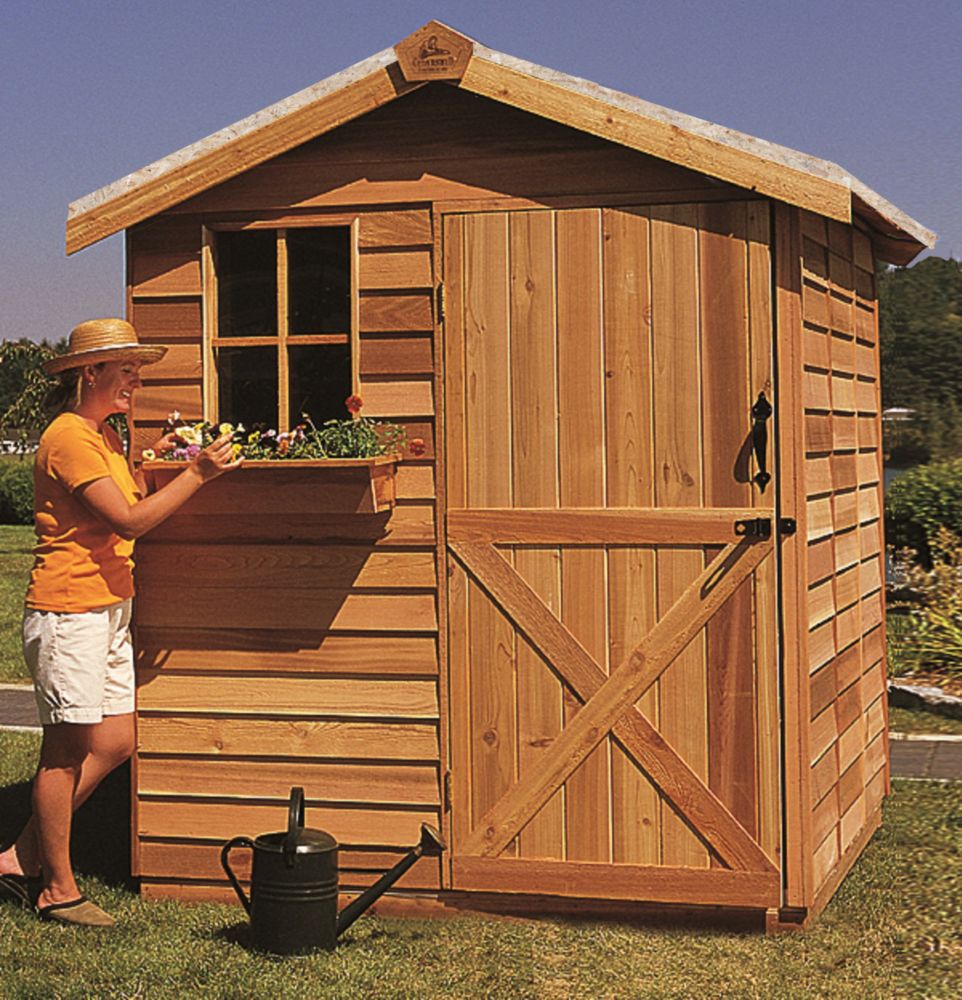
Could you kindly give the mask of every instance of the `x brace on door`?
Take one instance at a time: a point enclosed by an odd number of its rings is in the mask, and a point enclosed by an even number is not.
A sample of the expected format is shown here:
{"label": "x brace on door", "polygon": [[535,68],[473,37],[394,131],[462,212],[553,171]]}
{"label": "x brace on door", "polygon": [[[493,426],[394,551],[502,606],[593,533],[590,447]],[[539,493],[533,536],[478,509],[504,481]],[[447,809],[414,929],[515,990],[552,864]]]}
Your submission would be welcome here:
{"label": "x brace on door", "polygon": [[[449,537],[449,546],[468,571],[586,704],[556,739],[551,750],[490,809],[461,848],[464,855],[495,857],[502,851],[610,731],[711,848],[734,870],[775,872],[774,865],[740,823],[644,717],[634,705],[773,548],[770,539],[729,542],[640,643],[608,676],[497,550],[492,542],[463,541]],[[474,513],[457,512],[456,520],[474,520]],[[661,512],[649,512],[658,520]]]}

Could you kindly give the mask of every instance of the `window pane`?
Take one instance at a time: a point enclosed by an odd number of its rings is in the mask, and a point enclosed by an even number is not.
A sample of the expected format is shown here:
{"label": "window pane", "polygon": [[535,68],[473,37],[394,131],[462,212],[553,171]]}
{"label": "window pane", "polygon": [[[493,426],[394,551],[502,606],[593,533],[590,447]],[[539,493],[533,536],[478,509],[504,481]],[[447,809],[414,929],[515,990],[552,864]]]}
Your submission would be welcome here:
{"label": "window pane", "polygon": [[317,426],[331,418],[343,419],[349,415],[343,403],[352,391],[350,345],[298,345],[289,347],[290,413],[289,418],[291,427],[300,422],[302,413],[307,413]]}
{"label": "window pane", "polygon": [[276,429],[278,422],[278,409],[277,353],[274,347],[220,347],[217,352],[217,360],[219,395],[219,420],[235,423],[241,420],[248,427],[260,423]]}
{"label": "window pane", "polygon": [[314,229],[288,229],[287,234],[288,272],[288,313],[290,334],[347,333],[350,329],[350,229],[345,227],[327,227]]}
{"label": "window pane", "polygon": [[277,324],[276,237],[274,231],[256,232],[222,232],[217,235],[217,271],[218,337],[277,336]]}

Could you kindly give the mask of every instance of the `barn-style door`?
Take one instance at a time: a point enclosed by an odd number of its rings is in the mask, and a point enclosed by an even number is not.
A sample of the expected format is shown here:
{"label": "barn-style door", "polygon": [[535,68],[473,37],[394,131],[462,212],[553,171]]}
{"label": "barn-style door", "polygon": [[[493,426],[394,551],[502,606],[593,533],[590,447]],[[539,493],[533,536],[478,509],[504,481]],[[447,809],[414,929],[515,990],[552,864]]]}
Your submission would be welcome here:
{"label": "barn-style door", "polygon": [[446,518],[448,557],[448,681],[451,812],[450,884],[454,889],[767,907],[779,904],[779,809],[774,565],[771,536],[772,494],[751,481],[759,470],[751,455],[751,405],[761,391],[771,400],[771,321],[767,214],[757,202],[737,204],[450,215],[444,218]]}

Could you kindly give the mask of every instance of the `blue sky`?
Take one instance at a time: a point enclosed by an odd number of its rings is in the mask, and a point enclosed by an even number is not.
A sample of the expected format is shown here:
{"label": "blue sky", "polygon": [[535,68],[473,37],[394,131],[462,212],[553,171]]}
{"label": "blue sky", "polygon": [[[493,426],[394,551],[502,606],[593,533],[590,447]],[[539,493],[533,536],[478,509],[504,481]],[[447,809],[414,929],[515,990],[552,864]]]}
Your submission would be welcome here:
{"label": "blue sky", "polygon": [[222,0],[147,2],[140,0],[0,0],[0,338],[60,336],[85,317],[122,312],[122,243],[118,235],[67,259],[63,250],[67,203],[392,44],[435,16],[493,48],[836,162],[941,236],[936,253],[962,257],[962,4],[957,0],[815,0],[802,4],[780,0],[660,0],[464,2],[276,0],[268,4]]}

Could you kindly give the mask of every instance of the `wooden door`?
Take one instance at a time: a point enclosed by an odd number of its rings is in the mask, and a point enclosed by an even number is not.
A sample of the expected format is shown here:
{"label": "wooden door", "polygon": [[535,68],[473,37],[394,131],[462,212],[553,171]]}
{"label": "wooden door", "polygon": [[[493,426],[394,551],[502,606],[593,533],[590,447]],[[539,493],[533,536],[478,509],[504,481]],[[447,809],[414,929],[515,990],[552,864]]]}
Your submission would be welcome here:
{"label": "wooden door", "polygon": [[449,757],[451,774],[450,883],[455,889],[768,907],[779,904],[779,802],[774,563],[770,537],[739,537],[735,524],[773,517],[772,485],[764,493],[751,481],[750,408],[759,391],[772,397],[769,229],[765,202],[467,214],[444,216],[446,519],[448,565]]}

